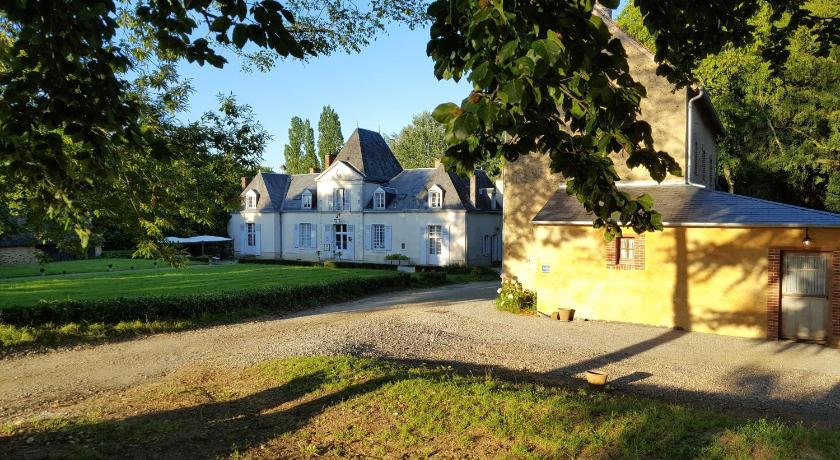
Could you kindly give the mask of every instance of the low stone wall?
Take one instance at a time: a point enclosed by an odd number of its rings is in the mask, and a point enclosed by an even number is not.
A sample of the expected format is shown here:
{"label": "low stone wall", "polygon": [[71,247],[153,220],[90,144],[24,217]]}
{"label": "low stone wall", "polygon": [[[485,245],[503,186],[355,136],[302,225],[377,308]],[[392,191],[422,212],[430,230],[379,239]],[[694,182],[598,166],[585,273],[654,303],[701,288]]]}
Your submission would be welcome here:
{"label": "low stone wall", "polygon": [[39,251],[32,247],[0,247],[0,264],[14,264],[37,263],[38,261],[37,255]]}

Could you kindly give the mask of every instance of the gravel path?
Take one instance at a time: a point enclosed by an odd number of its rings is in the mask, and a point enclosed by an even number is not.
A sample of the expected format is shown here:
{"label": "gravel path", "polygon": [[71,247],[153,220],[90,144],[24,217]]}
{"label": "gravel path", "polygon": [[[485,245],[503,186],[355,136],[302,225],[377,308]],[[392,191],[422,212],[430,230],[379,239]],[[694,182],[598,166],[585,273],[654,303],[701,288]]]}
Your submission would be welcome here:
{"label": "gravel path", "polygon": [[617,323],[579,321],[564,323],[498,312],[491,303],[498,283],[475,283],[377,296],[279,318],[271,317],[249,322],[108,344],[0,360],[0,422],[27,416],[53,414],[91,395],[154,381],[185,367],[239,367],[269,359],[300,355],[349,353],[410,361],[445,362],[479,372],[503,373],[513,377],[580,384],[583,370],[602,369],[610,374],[614,391],[648,395],[661,399],[697,403],[724,411],[777,416],[840,427],[840,350],[813,345],[736,338]]}

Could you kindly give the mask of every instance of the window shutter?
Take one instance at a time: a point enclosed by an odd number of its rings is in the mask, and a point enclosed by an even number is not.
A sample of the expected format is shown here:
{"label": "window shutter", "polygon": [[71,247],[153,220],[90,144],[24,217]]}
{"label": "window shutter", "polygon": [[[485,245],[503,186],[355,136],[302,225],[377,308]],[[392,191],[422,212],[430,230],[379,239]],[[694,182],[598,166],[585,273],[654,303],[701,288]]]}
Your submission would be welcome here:
{"label": "window shutter", "polygon": [[300,224],[294,224],[293,236],[293,240],[294,248],[299,248],[300,246]]}
{"label": "window shutter", "polygon": [[426,232],[427,230],[426,226],[421,226],[420,228],[419,261],[419,265],[425,265],[427,262],[428,247],[427,236]]}
{"label": "window shutter", "polygon": [[[246,247],[247,238],[246,231],[246,226],[243,222],[239,227],[240,231],[238,236],[239,252],[243,252],[245,247]],[[236,248],[233,249],[236,250]]]}
{"label": "window shutter", "polygon": [[441,244],[442,248],[441,252],[442,260],[444,265],[449,265],[450,261],[450,252],[449,247],[450,239],[449,226],[441,226]]}
{"label": "window shutter", "polygon": [[317,224],[310,224],[310,248],[313,249],[317,248]]}
{"label": "window shutter", "polygon": [[344,204],[343,209],[347,211],[351,211],[351,201],[350,197],[351,193],[351,191],[349,188],[344,190]]}
{"label": "window shutter", "polygon": [[391,239],[392,235],[392,226],[390,225],[385,225],[384,230],[384,236],[385,250],[387,251],[391,251],[392,247]]}
{"label": "window shutter", "polygon": [[255,241],[256,245],[255,254],[260,256],[261,252],[261,224],[256,224],[255,227]]}
{"label": "window shutter", "polygon": [[365,250],[371,250],[372,246],[372,225],[366,225],[365,224],[364,229]]}
{"label": "window shutter", "polygon": [[332,231],[332,225],[328,224],[324,224],[324,232],[323,239],[324,237],[323,243],[326,245],[330,245],[330,251],[332,251],[333,238]]}
{"label": "window shutter", "polygon": [[334,197],[335,193],[334,191],[328,195],[328,208],[330,211],[334,211]]}

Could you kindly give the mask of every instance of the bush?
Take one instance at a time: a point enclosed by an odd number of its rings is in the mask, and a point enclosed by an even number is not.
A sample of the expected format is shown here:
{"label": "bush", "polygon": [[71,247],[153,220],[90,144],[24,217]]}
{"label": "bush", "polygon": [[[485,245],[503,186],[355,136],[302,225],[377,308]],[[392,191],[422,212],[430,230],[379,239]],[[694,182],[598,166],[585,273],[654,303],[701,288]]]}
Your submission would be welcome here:
{"label": "bush", "polygon": [[354,268],[396,270],[396,266],[389,264],[384,264],[360,262],[334,261],[333,260],[321,261],[283,260],[281,259],[239,259],[239,263],[246,264],[262,264],[279,265],[302,266],[316,267],[335,268]]}
{"label": "bush", "polygon": [[102,257],[107,259],[112,258],[120,258],[118,259],[126,258],[131,258],[134,253],[134,250],[112,250],[108,251],[102,251],[101,259]]}
{"label": "bush", "polygon": [[499,295],[496,301],[497,307],[501,310],[516,313],[536,314],[536,294],[532,291],[525,289],[517,279],[511,278],[503,277],[501,286],[497,292]]}
{"label": "bush", "polygon": [[35,305],[3,307],[0,311],[0,323],[24,326],[34,326],[48,324],[64,324],[78,322],[92,322],[113,323],[139,320],[146,321],[184,319],[216,314],[228,314],[247,308],[264,312],[291,312],[321,304],[363,297],[378,292],[421,285],[442,284],[447,282],[446,274],[431,273],[413,277],[405,272],[392,275],[341,280],[311,285],[285,286],[234,291],[224,293],[86,300],[43,301]]}
{"label": "bush", "polygon": [[384,260],[410,260],[410,258],[409,257],[399,253],[396,253],[392,254],[387,254],[384,258]]}

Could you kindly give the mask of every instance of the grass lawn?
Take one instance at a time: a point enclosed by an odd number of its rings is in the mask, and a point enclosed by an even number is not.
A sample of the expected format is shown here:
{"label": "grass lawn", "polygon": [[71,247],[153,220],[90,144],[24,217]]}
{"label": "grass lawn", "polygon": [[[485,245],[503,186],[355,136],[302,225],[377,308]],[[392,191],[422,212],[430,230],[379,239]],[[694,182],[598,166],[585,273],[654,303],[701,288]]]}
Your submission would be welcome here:
{"label": "grass lawn", "polygon": [[367,269],[332,268],[253,264],[209,265],[203,264],[182,269],[164,269],[135,272],[124,271],[62,276],[4,280],[0,280],[0,307],[11,305],[27,305],[36,303],[40,300],[83,299],[93,299],[163,295],[193,294],[282,285],[299,285],[347,278],[380,276],[395,272]]}
{"label": "grass lawn", "polygon": [[832,459],[840,457],[840,434],[774,421],[740,419],[685,406],[662,403],[625,394],[548,387],[526,383],[513,383],[486,376],[462,376],[450,368],[406,366],[368,359],[345,357],[309,357],[267,362],[238,371],[198,370],[115,394],[102,394],[75,407],[73,417],[46,417],[0,426],[0,437],[9,458],[73,457],[106,458],[133,455],[169,458],[413,458],[430,456],[448,458],[755,458],[759,459],[798,458]]}
{"label": "grass lawn", "polygon": [[[154,261],[146,259],[116,258],[99,258],[82,260],[51,262],[44,266],[46,276],[83,273],[107,273],[108,265],[113,264],[112,271],[130,271],[133,266],[135,270],[148,269],[154,269]],[[43,266],[36,264],[22,264],[0,265],[0,279],[22,277],[41,276],[40,270]],[[206,262],[190,262],[190,264],[197,264],[206,265]],[[161,265],[160,270],[170,269]]]}

